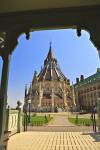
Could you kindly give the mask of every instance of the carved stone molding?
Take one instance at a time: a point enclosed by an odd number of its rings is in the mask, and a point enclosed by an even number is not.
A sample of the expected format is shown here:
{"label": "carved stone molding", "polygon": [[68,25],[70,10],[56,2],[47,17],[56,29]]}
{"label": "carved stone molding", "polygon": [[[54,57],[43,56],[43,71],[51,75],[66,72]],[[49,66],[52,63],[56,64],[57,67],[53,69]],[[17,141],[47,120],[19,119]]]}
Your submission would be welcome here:
{"label": "carved stone molding", "polygon": [[90,40],[97,49],[99,53],[100,51],[100,23],[96,22],[95,21],[95,25],[88,25],[84,27],[85,30],[89,32],[90,36]]}
{"label": "carved stone molding", "polygon": [[6,60],[6,55],[7,57],[10,53],[11,55],[13,51],[16,46],[17,46],[18,42],[18,38],[20,35],[20,34],[17,30],[16,32],[12,31],[14,32],[10,31],[9,32],[5,32],[5,37],[3,39],[3,44],[0,45],[0,55],[4,61],[5,58]]}

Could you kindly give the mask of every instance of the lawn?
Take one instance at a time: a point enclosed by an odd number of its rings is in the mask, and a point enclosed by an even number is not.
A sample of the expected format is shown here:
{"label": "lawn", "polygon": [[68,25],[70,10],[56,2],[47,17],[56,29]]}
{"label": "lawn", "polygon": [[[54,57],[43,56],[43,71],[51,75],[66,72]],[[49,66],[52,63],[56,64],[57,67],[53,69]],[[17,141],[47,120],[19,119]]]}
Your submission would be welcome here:
{"label": "lawn", "polygon": [[52,116],[51,118],[49,114],[48,116],[31,116],[30,121],[30,125],[34,125],[39,126],[49,123],[49,122],[52,118]]}
{"label": "lawn", "polygon": [[[92,124],[92,120],[91,119],[83,118],[69,118],[71,117],[68,118],[69,122],[70,122],[74,124],[79,125],[91,126]],[[97,124],[97,119],[96,122]]]}

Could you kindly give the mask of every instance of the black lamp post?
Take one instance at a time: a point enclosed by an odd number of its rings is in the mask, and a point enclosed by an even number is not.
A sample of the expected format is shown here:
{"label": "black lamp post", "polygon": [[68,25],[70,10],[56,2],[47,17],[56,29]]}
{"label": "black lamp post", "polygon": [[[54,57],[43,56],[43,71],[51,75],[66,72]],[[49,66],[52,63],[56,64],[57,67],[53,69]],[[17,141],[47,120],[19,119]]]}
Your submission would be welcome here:
{"label": "black lamp post", "polygon": [[95,115],[96,111],[96,107],[97,106],[93,105],[92,110],[92,117],[93,127],[93,131],[96,132],[96,120]]}
{"label": "black lamp post", "polygon": [[28,123],[30,123],[30,111],[31,113],[30,109],[31,103],[31,99],[28,100],[29,109],[27,110],[29,110]]}

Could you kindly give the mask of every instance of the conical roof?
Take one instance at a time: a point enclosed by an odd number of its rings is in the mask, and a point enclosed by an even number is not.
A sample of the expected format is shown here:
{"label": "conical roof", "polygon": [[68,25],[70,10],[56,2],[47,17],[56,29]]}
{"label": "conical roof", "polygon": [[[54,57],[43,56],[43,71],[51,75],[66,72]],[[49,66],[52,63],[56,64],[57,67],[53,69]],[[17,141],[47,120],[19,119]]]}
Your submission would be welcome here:
{"label": "conical roof", "polygon": [[50,45],[49,51],[47,57],[48,60],[50,60],[54,59],[53,52],[52,54],[51,42]]}
{"label": "conical roof", "polygon": [[38,80],[40,81],[45,80],[51,81],[52,80],[66,80],[67,79],[63,74],[57,62],[57,61],[54,56],[52,52],[51,43],[50,46],[48,54],[45,60],[44,61],[44,66],[38,76]]}

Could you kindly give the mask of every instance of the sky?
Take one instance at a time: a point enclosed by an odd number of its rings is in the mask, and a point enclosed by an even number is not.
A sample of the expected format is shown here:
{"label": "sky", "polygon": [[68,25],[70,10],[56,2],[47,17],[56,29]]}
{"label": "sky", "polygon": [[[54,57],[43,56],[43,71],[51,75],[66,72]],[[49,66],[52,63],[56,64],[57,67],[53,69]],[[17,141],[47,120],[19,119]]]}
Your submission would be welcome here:
{"label": "sky", "polygon": [[[96,73],[96,69],[100,67],[100,62],[98,54],[98,52],[94,46],[89,39],[90,36],[88,32],[84,31],[82,31],[82,33],[81,37],[77,37],[76,30],[68,29],[66,29],[61,30],[53,30],[39,31],[31,32],[29,41],[25,39],[25,34],[21,35],[18,40],[19,44],[18,45],[15,49],[12,55],[10,65],[9,79],[8,86],[8,104],[12,107],[16,107],[17,101],[19,100],[23,102],[24,98],[25,85],[29,86],[32,80],[35,69],[39,73],[40,69],[41,71],[41,66],[43,66],[44,60],[46,57],[49,50],[50,44],[51,41],[52,43],[52,51],[59,64],[62,71],[67,78],[70,79],[71,83],[76,81],[76,77],[81,77],[79,76],[84,74],[85,78],[95,73]],[[0,57],[0,75],[1,77],[2,65],[2,60]]]}

